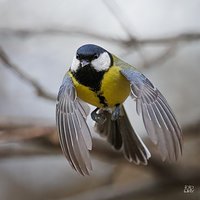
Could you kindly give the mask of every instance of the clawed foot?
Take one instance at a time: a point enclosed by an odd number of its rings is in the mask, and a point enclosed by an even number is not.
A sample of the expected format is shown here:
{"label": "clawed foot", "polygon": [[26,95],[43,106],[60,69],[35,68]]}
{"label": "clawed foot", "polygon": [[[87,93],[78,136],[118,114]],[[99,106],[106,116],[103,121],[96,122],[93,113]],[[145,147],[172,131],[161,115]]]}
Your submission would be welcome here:
{"label": "clawed foot", "polygon": [[[96,108],[91,114],[91,118],[96,122],[100,124],[102,124],[106,121],[106,117],[105,114],[101,113],[97,113],[97,112],[99,109],[100,108]],[[117,105],[112,113],[111,118],[111,120],[115,121],[116,120],[120,118],[120,105]]]}
{"label": "clawed foot", "polygon": [[98,108],[96,108],[91,114],[91,118],[96,122],[100,124],[103,124],[106,120],[106,118],[104,114],[102,113],[98,113],[96,112],[100,109]]}
{"label": "clawed foot", "polygon": [[112,120],[114,121],[120,118],[120,105],[117,105],[115,108],[115,109],[112,114],[111,119]]}

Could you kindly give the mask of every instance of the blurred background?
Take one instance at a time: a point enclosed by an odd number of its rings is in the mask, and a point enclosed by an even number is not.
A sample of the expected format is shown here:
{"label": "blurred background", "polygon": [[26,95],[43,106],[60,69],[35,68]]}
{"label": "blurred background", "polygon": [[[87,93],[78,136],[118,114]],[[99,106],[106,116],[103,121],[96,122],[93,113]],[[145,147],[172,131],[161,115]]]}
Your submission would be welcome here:
{"label": "blurred background", "polygon": [[[164,199],[200,199],[200,74],[200,32],[199,14],[200,0],[155,0],[151,1],[139,0],[98,0],[94,1],[90,0],[42,0],[38,1],[30,0],[0,0],[0,200],[7,200],[65,200],[69,199],[78,200],[101,200]],[[60,149],[55,126],[55,99],[64,74],[70,66],[73,57],[77,48],[85,43],[92,43],[100,45],[140,70],[160,89],[173,109],[183,130],[184,136],[184,142],[183,157],[176,163],[161,162],[159,154],[148,138],[140,118],[135,114],[135,105],[133,101],[128,100],[126,106],[132,123],[152,153],[152,157],[147,166],[138,166],[125,160],[121,154],[114,152],[106,142],[95,134],[92,128],[93,122],[88,119],[93,135],[93,148],[91,155],[94,171],[90,177],[82,177],[72,170]]]}

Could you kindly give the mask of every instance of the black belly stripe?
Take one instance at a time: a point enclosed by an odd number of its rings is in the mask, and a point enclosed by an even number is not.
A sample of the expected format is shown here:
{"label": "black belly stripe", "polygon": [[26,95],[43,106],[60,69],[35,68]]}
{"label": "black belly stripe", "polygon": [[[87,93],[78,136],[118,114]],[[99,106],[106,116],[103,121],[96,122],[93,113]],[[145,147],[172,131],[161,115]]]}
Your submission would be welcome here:
{"label": "black belly stripe", "polygon": [[98,94],[97,92],[97,97],[99,98],[100,104],[103,104],[105,108],[106,107],[108,106],[108,105],[104,96],[103,97],[101,93]]}
{"label": "black belly stripe", "polygon": [[97,71],[92,67],[89,65],[87,66],[79,68],[76,72],[72,71],[72,73],[75,78],[79,83],[88,87],[92,90],[92,91],[97,92],[99,91],[101,86],[101,82],[106,71]]}
{"label": "black belly stripe", "polygon": [[106,99],[100,91],[101,87],[101,82],[106,71],[96,71],[93,67],[89,66],[84,66],[86,67],[80,68],[75,72],[73,71],[71,72],[75,79],[81,84],[85,86],[90,88],[92,91],[96,93],[100,103],[101,104],[105,107],[109,106],[108,105]]}

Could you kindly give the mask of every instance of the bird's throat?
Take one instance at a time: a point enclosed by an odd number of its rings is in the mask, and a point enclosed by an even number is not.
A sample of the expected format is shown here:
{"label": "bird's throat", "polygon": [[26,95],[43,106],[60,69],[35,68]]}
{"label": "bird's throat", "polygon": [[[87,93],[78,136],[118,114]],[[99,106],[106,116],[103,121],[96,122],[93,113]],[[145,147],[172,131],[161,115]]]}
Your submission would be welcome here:
{"label": "bird's throat", "polygon": [[87,66],[79,68],[77,71],[73,72],[71,72],[77,81],[81,84],[85,86],[90,88],[91,90],[96,91],[96,92],[100,90],[101,84],[101,80],[102,82],[105,71],[97,71],[92,67],[89,65]]}

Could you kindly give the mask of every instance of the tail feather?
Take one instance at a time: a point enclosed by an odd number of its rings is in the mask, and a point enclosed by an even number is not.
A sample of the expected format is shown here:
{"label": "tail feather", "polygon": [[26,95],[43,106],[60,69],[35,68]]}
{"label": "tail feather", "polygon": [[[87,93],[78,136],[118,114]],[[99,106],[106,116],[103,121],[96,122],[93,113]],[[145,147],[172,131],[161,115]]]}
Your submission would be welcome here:
{"label": "tail feather", "polygon": [[151,155],[144,143],[142,141],[133,129],[123,106],[122,104],[121,111],[121,115],[119,119],[115,120],[116,121],[111,120],[111,114],[110,112],[106,110],[100,109],[99,112],[104,114],[106,118],[106,120],[104,124],[100,124],[96,123],[95,126],[96,131],[102,136],[106,137],[108,142],[117,150],[123,149],[122,150],[124,155],[127,160],[131,162],[133,161],[137,164],[147,164],[147,161]]}
{"label": "tail feather", "polygon": [[116,121],[111,120],[111,113],[105,110],[101,109],[100,108],[99,113],[103,113],[106,119],[106,121],[102,124],[100,124],[96,123],[95,126],[96,132],[98,132],[101,136],[106,137],[108,142],[117,150],[121,149],[122,145],[122,138],[119,127],[118,123],[116,123]]}

